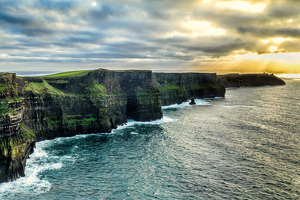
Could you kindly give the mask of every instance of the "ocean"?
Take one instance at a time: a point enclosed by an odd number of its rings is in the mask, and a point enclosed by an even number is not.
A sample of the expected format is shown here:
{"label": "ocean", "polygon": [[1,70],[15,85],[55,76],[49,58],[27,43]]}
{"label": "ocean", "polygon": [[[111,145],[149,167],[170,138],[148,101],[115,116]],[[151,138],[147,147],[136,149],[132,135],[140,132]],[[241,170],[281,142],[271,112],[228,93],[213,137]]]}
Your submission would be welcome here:
{"label": "ocean", "polygon": [[300,77],[285,79],[287,86],[271,86],[244,88],[228,88],[225,98],[220,98],[196,100],[197,105],[191,106],[186,102],[179,105],[167,106],[163,108],[164,118],[153,122],[141,122],[129,121],[125,126],[120,126],[111,133],[97,133],[89,135],[82,135],[66,138],[59,138],[38,142],[34,152],[27,161],[26,176],[16,181],[0,185],[0,199],[12,200],[23,199],[145,199],[294,199],[300,199],[300,91]]}

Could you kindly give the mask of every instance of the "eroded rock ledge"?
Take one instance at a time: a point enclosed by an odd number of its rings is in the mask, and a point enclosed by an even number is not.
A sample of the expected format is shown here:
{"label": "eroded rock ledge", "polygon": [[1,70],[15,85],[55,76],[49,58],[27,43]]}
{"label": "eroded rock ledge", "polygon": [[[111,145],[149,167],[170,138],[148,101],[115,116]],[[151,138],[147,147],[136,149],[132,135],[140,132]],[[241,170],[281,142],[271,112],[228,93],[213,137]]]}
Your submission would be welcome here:
{"label": "eroded rock ledge", "polygon": [[128,71],[112,71],[101,69],[98,70],[69,72],[40,77],[25,77],[21,78],[11,73],[0,73],[0,182],[12,181],[24,175],[26,160],[33,151],[36,141],[61,137],[100,132],[110,132],[119,125],[126,123],[128,118],[138,121],[148,121],[162,118],[161,106],[176,103],[181,103],[189,99],[224,96],[225,90],[223,86],[217,82],[216,74],[187,73],[181,74],[153,73],[149,71],[132,70]]}

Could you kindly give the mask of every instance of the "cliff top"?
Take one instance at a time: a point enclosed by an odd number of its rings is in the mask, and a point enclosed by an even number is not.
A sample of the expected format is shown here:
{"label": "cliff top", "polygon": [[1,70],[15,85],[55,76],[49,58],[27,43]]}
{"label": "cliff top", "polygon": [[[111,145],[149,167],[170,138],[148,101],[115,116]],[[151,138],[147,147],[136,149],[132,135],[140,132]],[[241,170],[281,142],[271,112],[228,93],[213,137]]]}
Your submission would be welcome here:
{"label": "cliff top", "polygon": [[63,72],[55,74],[54,74],[43,76],[42,77],[42,78],[49,79],[57,79],[57,78],[61,79],[68,78],[81,77],[86,75],[91,72],[102,71],[109,71],[105,69],[103,69],[99,68],[101,69],[92,70],[88,70],[72,71]]}

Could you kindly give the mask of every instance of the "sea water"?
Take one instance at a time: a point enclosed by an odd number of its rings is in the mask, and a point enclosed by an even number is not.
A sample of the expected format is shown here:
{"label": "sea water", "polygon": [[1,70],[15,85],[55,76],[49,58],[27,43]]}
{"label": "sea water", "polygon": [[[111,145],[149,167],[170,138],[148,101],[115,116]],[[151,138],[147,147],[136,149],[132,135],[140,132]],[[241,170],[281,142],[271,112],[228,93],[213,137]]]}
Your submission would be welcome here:
{"label": "sea water", "polygon": [[298,78],[286,79],[287,86],[240,88],[236,89],[232,88],[228,89],[225,98],[197,100],[193,107],[186,102],[179,105],[166,106],[163,110],[164,118],[153,122],[141,122],[129,121],[126,125],[118,127],[111,133],[98,133],[38,142],[34,152],[27,161],[26,176],[16,181],[0,185],[0,199],[161,199],[299,199],[300,195],[300,123],[299,119],[300,107],[300,82]]}

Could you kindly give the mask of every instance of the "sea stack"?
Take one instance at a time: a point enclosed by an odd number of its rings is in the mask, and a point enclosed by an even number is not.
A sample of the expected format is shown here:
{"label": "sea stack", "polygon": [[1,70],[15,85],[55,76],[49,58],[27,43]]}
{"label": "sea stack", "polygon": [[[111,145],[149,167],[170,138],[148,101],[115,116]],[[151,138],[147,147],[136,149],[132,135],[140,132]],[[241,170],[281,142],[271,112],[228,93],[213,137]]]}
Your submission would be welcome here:
{"label": "sea stack", "polygon": [[191,99],[190,103],[188,104],[192,105],[195,105],[196,104],[194,99]]}

